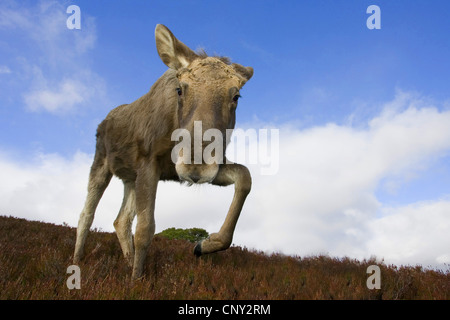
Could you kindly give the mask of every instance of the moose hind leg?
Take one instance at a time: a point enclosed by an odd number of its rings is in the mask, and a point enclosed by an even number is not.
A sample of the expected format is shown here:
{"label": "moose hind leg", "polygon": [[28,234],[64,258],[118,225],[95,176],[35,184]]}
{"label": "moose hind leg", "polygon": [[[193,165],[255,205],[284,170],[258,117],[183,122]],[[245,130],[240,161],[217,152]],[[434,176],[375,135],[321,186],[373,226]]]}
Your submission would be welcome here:
{"label": "moose hind leg", "polygon": [[105,162],[101,165],[97,165],[97,158],[91,168],[89,179],[88,188],[88,192],[84,207],[81,213],[78,224],[77,232],[77,236],[74,255],[74,263],[78,263],[83,258],[85,241],[94,218],[95,211],[102,196],[112,177],[112,175]]}
{"label": "moose hind leg", "polygon": [[128,263],[131,267],[133,266],[134,252],[133,240],[132,231],[132,225],[134,218],[136,214],[136,203],[135,186],[134,182],[124,181],[124,196],[121,208],[119,213],[114,223],[115,230],[121,246],[124,256]]}
{"label": "moose hind leg", "polygon": [[233,164],[222,164],[216,177],[211,183],[215,185],[226,186],[234,183],[235,187],[235,191],[234,196],[225,220],[219,232],[211,234],[208,238],[198,243],[195,247],[194,254],[198,256],[205,254],[227,249],[231,245],[234,231],[244,203],[246,198],[250,191],[252,182],[249,170],[243,165],[231,163]]}

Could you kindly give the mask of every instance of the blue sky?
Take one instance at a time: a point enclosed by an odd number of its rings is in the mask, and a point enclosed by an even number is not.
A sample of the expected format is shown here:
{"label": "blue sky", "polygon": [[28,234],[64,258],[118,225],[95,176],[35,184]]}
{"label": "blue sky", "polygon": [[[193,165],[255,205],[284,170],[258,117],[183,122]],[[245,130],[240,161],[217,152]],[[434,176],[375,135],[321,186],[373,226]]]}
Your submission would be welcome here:
{"label": "blue sky", "polygon": [[[5,173],[0,190],[4,191],[0,213],[55,222],[67,221],[75,226],[82,205],[90,162],[94,151],[96,126],[113,107],[139,99],[167,68],[159,58],[155,48],[154,29],[157,23],[165,24],[182,41],[193,49],[204,48],[208,53],[229,56],[233,61],[255,68],[254,77],[245,85],[237,115],[237,127],[253,128],[269,126],[280,128],[281,134],[280,173],[272,177],[253,177],[261,186],[254,188],[255,199],[271,199],[266,190],[277,185],[278,198],[290,204],[281,215],[288,221],[295,215],[299,231],[308,228],[315,232],[292,241],[266,236],[275,210],[281,210],[275,203],[260,207],[250,201],[237,243],[259,248],[303,254],[324,253],[365,257],[373,254],[389,258],[395,262],[450,263],[450,238],[442,236],[439,226],[450,226],[450,154],[449,132],[450,92],[449,1],[362,1],[204,1],[26,1],[4,0],[0,5],[0,164]],[[369,30],[366,26],[367,6],[377,4],[381,10],[381,30]],[[81,30],[68,30],[66,8],[73,3],[81,8]],[[402,220],[415,222],[420,236],[411,239],[411,228],[383,232]],[[292,200],[303,198],[294,191],[309,193],[307,181],[316,192],[309,198],[316,200],[317,208]],[[191,227],[174,213],[162,220],[160,226]],[[103,210],[117,212],[116,194],[112,192]],[[408,243],[409,255],[389,248],[398,241]],[[113,212],[107,219],[95,222],[104,229],[112,230]],[[191,191],[200,197],[191,203],[194,208],[203,195],[217,192],[204,189]],[[436,220],[428,227],[418,228],[431,218],[419,214],[427,211]],[[253,227],[251,218],[260,219],[256,211],[268,220]],[[302,249],[316,238],[325,239],[309,250]],[[229,196],[218,193],[215,199],[227,205]],[[366,232],[374,235],[362,245],[359,236]],[[204,228],[217,228],[221,224],[206,221]],[[328,223],[334,219],[339,220],[331,232]],[[291,181],[288,172],[295,172],[296,180]],[[217,213],[217,223],[221,221],[224,213]],[[36,197],[16,202],[33,193]],[[35,195],[49,187],[44,196]],[[437,245],[431,256],[426,252]],[[277,235],[287,226],[280,225]],[[162,210],[172,210],[162,204]],[[329,208],[321,206],[329,201]]]}
{"label": "blue sky", "polygon": [[[239,110],[238,121],[245,122],[257,117],[264,121],[285,122],[296,118],[303,127],[331,122],[343,123],[356,109],[362,122],[380,110],[375,106],[392,98],[397,88],[420,93],[438,100],[447,100],[450,84],[447,78],[450,70],[450,43],[444,32],[450,29],[450,23],[446,17],[450,5],[446,1],[378,2],[382,12],[382,30],[370,30],[366,28],[366,20],[369,16],[365,11],[372,1],[217,1],[210,3],[203,1],[133,1],[129,3],[118,1],[59,1],[61,8],[73,4],[79,5],[84,19],[93,21],[90,25],[83,20],[82,30],[68,30],[62,22],[55,40],[64,37],[61,50],[50,53],[55,55],[73,53],[71,58],[49,57],[51,39],[46,40],[39,32],[48,32],[44,28],[57,27],[56,23],[46,26],[40,25],[45,13],[35,1],[24,1],[8,6],[9,0],[3,5],[29,15],[27,28],[35,29],[34,41],[27,41],[27,29],[8,25],[0,29],[2,38],[0,60],[12,72],[1,77],[2,121],[2,138],[14,150],[18,143],[29,143],[28,133],[32,132],[43,138],[40,142],[45,150],[59,151],[65,141],[54,136],[52,132],[56,126],[78,141],[80,130],[87,129],[86,122],[95,117],[101,118],[114,106],[134,100],[146,92],[151,85],[166,69],[157,56],[154,43],[154,28],[157,23],[164,23],[183,41],[194,48],[203,47],[209,52],[230,56],[235,61],[255,67],[255,77],[246,85],[244,98],[249,97],[246,107]],[[33,85],[33,76],[23,75],[23,69],[37,64],[47,78],[57,81],[68,77],[79,69],[87,69],[104,81],[103,100],[94,99],[72,109],[68,118],[65,114],[50,115],[44,112],[27,112],[23,96]],[[71,47],[76,41],[75,35],[95,32],[95,43],[78,55]],[[91,146],[73,143],[71,148],[65,147],[68,152],[80,149],[88,151]],[[27,134],[12,123],[27,121]],[[19,141],[10,141],[13,133]],[[357,105],[363,101],[365,106],[358,109]]]}

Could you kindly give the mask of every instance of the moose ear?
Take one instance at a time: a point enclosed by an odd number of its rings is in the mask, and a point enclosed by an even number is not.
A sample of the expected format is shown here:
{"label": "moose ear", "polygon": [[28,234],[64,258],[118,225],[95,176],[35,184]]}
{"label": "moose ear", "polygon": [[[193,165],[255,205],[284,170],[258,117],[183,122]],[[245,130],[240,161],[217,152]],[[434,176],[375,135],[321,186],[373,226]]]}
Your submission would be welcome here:
{"label": "moose ear", "polygon": [[231,65],[235,70],[237,72],[247,81],[253,76],[253,72],[254,72],[252,67],[245,67],[239,64],[235,63],[234,63]]}
{"label": "moose ear", "polygon": [[192,50],[176,38],[168,28],[163,25],[158,24],[155,29],[155,33],[156,45],[158,53],[163,62],[170,68],[173,69],[178,70],[182,68],[186,68],[194,59],[198,57]]}

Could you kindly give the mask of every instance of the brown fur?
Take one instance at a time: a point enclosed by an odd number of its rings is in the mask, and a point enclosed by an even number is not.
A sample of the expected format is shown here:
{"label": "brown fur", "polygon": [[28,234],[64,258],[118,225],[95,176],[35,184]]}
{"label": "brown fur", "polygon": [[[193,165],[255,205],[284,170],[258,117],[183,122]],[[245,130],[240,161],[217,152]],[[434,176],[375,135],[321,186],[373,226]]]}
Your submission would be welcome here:
{"label": "brown fur", "polygon": [[[180,41],[165,26],[157,25],[155,32],[156,44],[160,57],[169,68],[154,84],[148,93],[132,103],[119,106],[111,111],[98,127],[96,151],[90,174],[87,199],[79,220],[74,258],[75,263],[82,258],[84,245],[87,233],[92,223],[96,207],[112,176],[115,175],[124,181],[124,197],[122,206],[114,225],[124,254],[133,268],[133,278],[142,277],[145,256],[155,230],[153,210],[158,181],[163,180],[186,181],[190,184],[207,182],[217,185],[235,184],[236,192],[225,222],[220,231],[197,245],[195,249],[195,254],[203,254],[225,249],[229,247],[237,220],[243,204],[251,186],[251,177],[246,167],[236,164],[192,164],[174,163],[171,158],[171,151],[177,142],[171,140],[171,134],[175,129],[184,128],[193,133],[194,121],[202,121],[203,132],[210,128],[216,128],[225,134],[225,129],[234,129],[236,101],[240,89],[253,74],[252,68],[230,63],[229,58],[208,57],[205,53],[196,54]],[[136,214],[138,219],[133,243],[131,224]]]}

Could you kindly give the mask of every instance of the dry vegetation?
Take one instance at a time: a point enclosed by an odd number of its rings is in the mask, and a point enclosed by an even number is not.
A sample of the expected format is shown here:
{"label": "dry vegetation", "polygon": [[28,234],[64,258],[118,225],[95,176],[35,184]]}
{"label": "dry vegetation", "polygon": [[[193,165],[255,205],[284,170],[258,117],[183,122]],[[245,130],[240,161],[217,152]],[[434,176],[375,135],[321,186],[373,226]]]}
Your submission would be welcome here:
{"label": "dry vegetation", "polygon": [[66,280],[70,275],[65,272],[70,264],[75,240],[75,228],[0,216],[0,299],[446,299],[450,299],[450,271],[425,270],[420,267],[398,267],[381,264],[381,290],[369,290],[366,285],[367,267],[376,261],[360,261],[319,256],[300,258],[277,254],[269,255],[239,247],[233,247],[225,251],[197,258],[192,254],[193,244],[184,240],[170,240],[156,235],[148,254],[145,279],[135,282],[130,280],[130,269],[126,266],[115,234],[93,231],[88,239],[85,259],[81,266],[81,289],[68,290]]}

